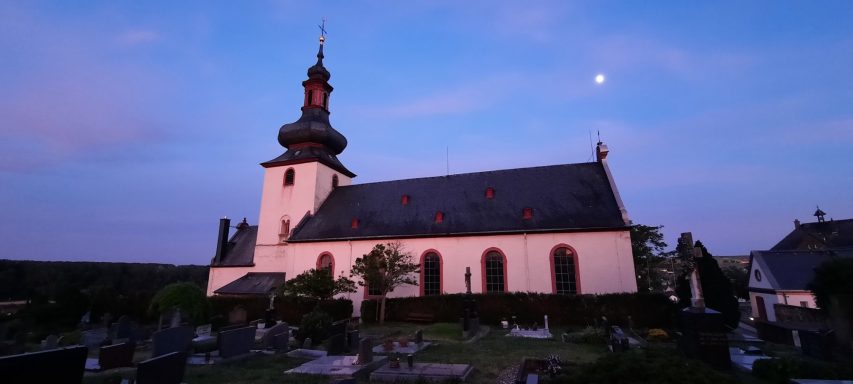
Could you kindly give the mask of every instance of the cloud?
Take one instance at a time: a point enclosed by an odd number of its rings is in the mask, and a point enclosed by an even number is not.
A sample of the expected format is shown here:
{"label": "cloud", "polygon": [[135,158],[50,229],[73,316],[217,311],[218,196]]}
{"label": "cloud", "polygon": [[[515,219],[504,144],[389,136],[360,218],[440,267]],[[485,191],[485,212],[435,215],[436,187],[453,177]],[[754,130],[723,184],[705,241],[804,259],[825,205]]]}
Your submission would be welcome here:
{"label": "cloud", "polygon": [[160,34],[152,30],[140,29],[136,29],[134,30],[130,30],[118,35],[115,40],[120,44],[127,46],[134,46],[152,43],[157,41],[161,38]]}

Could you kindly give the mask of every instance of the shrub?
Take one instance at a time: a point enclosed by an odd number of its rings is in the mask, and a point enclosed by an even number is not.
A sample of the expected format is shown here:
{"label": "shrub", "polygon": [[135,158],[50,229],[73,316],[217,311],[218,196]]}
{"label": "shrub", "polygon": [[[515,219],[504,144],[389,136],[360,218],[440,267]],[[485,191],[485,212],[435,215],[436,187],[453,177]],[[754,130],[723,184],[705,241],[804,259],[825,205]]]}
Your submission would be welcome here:
{"label": "shrub", "polygon": [[789,383],[791,378],[837,380],[848,380],[853,379],[853,368],[844,365],[822,362],[802,360],[798,360],[789,358],[781,358],[777,359],[765,359],[757,360],[753,365],[752,374],[771,383]]}
{"label": "shrub", "polygon": [[665,331],[661,329],[655,328],[649,330],[647,335],[647,339],[650,341],[666,341],[669,337],[666,331]]}
{"label": "shrub", "polygon": [[302,343],[306,338],[310,337],[313,345],[321,343],[327,336],[327,330],[333,321],[331,316],[327,313],[321,310],[315,310],[303,316],[296,338]]}
{"label": "shrub", "polygon": [[[345,299],[322,300],[318,301],[310,298],[293,296],[276,297],[274,304],[276,318],[292,324],[300,323],[304,315],[318,308],[327,313],[335,320],[347,319],[352,316],[353,308],[352,301]],[[213,316],[220,316],[227,322],[229,312],[236,306],[241,306],[247,311],[247,319],[259,319],[264,318],[265,312],[269,305],[269,299],[265,297],[214,296],[207,299],[211,304]]]}

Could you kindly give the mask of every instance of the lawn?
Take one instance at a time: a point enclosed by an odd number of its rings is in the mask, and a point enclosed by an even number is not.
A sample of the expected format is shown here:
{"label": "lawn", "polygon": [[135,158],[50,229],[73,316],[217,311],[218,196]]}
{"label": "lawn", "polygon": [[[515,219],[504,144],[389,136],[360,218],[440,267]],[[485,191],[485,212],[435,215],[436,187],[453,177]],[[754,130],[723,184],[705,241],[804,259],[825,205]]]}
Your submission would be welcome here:
{"label": "lawn", "polygon": [[[505,330],[493,329],[478,341],[467,343],[462,339],[459,324],[443,323],[421,325],[402,323],[388,323],[384,325],[362,325],[360,334],[374,338],[376,344],[381,343],[383,339],[404,336],[412,336],[417,329],[423,329],[425,340],[435,343],[415,356],[416,361],[462,364],[471,364],[476,368],[469,383],[495,383],[500,373],[518,365],[524,357],[543,358],[550,354],[557,354],[565,361],[580,363],[593,361],[606,352],[604,344],[572,344],[549,340],[541,340],[505,337]],[[329,379],[322,376],[282,373],[307,361],[303,359],[290,358],[282,354],[255,356],[223,364],[204,366],[188,366],[184,381],[189,384],[255,383],[259,384],[306,383],[326,383]],[[131,371],[89,375],[83,379],[85,384],[110,383],[121,376],[130,377]],[[359,383],[368,383],[368,376],[358,377]]]}

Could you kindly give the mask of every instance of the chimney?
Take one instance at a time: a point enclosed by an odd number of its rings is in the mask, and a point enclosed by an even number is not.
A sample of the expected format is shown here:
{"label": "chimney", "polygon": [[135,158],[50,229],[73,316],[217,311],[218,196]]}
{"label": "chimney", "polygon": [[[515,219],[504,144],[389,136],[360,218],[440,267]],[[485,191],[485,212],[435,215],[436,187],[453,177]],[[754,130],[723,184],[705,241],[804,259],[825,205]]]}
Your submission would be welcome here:
{"label": "chimney", "polygon": [[219,228],[218,239],[215,257],[214,259],[216,264],[220,263],[226,251],[226,247],[229,233],[230,221],[227,217],[220,218]]}
{"label": "chimney", "polygon": [[597,144],[596,149],[597,161],[601,162],[602,161],[606,159],[607,155],[609,152],[607,145],[600,141]]}
{"label": "chimney", "polygon": [[796,220],[795,218],[794,223],[795,231],[797,228],[798,230],[801,225],[800,221],[797,218]]}

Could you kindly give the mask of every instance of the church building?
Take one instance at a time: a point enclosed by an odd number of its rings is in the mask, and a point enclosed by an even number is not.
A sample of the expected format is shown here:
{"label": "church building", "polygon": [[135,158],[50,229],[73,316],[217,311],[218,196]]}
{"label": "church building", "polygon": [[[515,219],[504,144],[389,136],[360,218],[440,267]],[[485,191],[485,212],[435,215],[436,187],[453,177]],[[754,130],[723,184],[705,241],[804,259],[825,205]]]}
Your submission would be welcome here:
{"label": "church building", "polygon": [[[637,291],[630,237],[630,221],[607,164],[608,146],[598,142],[596,162],[511,169],[360,184],[352,183],[356,175],[337,158],[348,145],[346,138],[330,124],[330,72],[325,68],[322,37],[316,63],[308,69],[301,118],[280,128],[277,140],[287,151],[261,165],[265,170],[258,225],[251,225],[244,219],[231,234],[229,219],[221,219],[216,253],[210,265],[207,295],[266,295],[291,278],[312,268],[329,268],[335,276],[348,275],[352,264],[379,243],[400,242],[421,266],[417,285],[397,288],[390,296],[434,295],[465,292],[464,272],[470,266],[472,289],[475,293],[522,291],[562,294],[598,294]],[[348,295],[357,312],[361,302],[371,294],[362,287],[360,292]]]}

